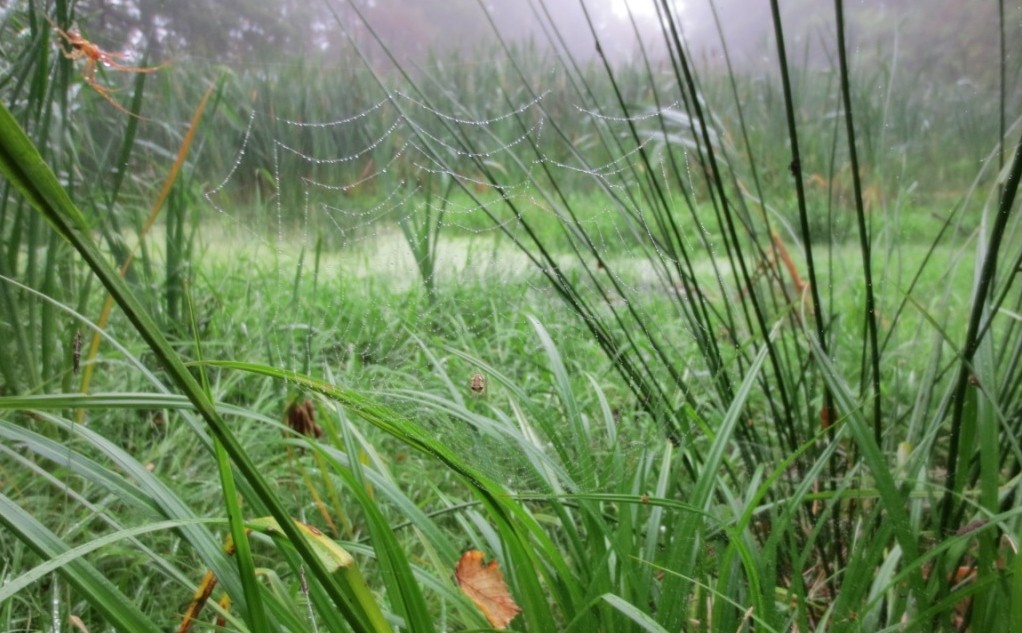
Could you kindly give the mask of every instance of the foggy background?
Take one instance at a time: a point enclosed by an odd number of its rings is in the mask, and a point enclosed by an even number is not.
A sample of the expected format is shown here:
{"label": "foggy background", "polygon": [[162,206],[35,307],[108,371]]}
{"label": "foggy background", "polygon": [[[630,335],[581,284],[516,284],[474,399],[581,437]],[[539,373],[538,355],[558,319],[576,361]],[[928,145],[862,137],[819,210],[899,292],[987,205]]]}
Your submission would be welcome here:
{"label": "foggy background", "polygon": [[[402,64],[427,64],[429,54],[448,55],[454,49],[473,54],[498,51],[494,23],[504,39],[519,46],[563,46],[580,60],[591,59],[596,53],[590,26],[599,32],[604,51],[615,63],[637,58],[639,33],[652,56],[662,49],[655,0],[586,0],[584,4],[576,0],[365,0],[306,1],[296,0],[91,0],[77,4],[77,17],[98,40],[123,32],[123,41],[147,41],[153,55],[203,58],[230,65],[286,62],[300,57],[325,64],[352,59],[353,51],[344,33],[345,29],[378,65],[386,62],[368,27],[355,15],[358,10]],[[996,85],[999,38],[996,0],[854,0],[845,3],[851,49],[859,63],[897,64],[900,71],[926,74],[939,81],[972,81],[978,86]],[[769,0],[715,0],[716,12],[733,61],[740,70],[767,66],[774,55]],[[834,41],[833,3],[825,0],[780,0],[792,63],[799,67],[831,67]],[[670,7],[679,14],[696,63],[706,65],[723,64],[721,41],[709,0],[674,0]],[[1022,25],[1022,5],[1012,2],[1006,8],[1008,25]],[[1010,69],[1020,50],[1016,29],[1007,42]]]}

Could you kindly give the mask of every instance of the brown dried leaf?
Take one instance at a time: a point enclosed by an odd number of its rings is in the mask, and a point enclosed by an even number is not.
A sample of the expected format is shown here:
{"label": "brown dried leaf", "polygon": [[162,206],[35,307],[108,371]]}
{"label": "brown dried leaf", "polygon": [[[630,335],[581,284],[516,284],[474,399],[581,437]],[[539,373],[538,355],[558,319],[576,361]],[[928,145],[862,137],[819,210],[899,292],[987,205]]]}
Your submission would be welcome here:
{"label": "brown dried leaf", "polygon": [[322,429],[315,421],[315,409],[311,400],[307,400],[300,402],[296,400],[289,405],[286,412],[287,423],[296,433],[309,437],[320,438],[323,433]]}
{"label": "brown dried leaf", "polygon": [[484,565],[485,554],[478,550],[469,550],[463,554],[455,569],[455,577],[459,587],[476,605],[495,629],[505,629],[521,610],[512,597],[497,563],[494,559]]}

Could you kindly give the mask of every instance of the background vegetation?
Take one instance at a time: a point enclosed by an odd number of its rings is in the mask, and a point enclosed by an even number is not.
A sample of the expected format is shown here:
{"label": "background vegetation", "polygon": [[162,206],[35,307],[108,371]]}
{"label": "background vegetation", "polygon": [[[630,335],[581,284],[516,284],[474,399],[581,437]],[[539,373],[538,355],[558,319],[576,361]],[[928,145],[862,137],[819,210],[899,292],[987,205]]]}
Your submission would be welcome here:
{"label": "background vegetation", "polygon": [[[724,42],[766,42],[766,62],[724,45],[689,49],[679,37],[680,14],[633,15],[638,47],[610,60],[617,31],[599,27],[601,16],[537,3],[457,16],[459,28],[482,35],[425,58],[414,36],[397,43],[387,32],[415,15],[386,2],[312,11],[300,2],[257,11],[245,3],[165,6],[59,2],[14,4],[1,16],[3,115],[0,125],[0,436],[0,622],[6,630],[166,630],[198,610],[201,627],[234,630],[466,630],[489,624],[450,578],[463,548],[478,548],[499,561],[520,611],[514,630],[1006,630],[1022,627],[1019,526],[1022,251],[1015,198],[1021,170],[1016,15],[1001,3],[940,3],[924,13],[908,2],[861,8],[765,2],[735,19],[718,3]],[[129,113],[99,95],[52,26],[74,24],[105,49],[137,44],[132,66],[168,62],[154,75],[100,69],[96,78]],[[954,13],[956,46],[905,46]],[[527,12],[544,30],[516,39],[523,22],[499,11]],[[422,31],[455,19],[421,5]],[[412,269],[393,266],[385,244],[411,252]],[[743,30],[760,9],[773,34]]]}

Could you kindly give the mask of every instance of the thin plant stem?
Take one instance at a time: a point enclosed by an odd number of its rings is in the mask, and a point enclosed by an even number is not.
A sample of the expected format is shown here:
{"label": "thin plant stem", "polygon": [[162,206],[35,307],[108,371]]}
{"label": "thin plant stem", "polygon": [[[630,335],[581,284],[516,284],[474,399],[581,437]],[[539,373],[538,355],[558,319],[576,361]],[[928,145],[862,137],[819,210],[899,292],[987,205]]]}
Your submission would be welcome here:
{"label": "thin plant stem", "polygon": [[949,437],[947,473],[944,496],[941,502],[939,527],[942,535],[949,530],[954,510],[957,506],[955,502],[959,467],[962,426],[965,407],[965,393],[972,376],[972,363],[981,341],[980,331],[987,308],[987,298],[992,288],[997,267],[1000,248],[1005,237],[1008,222],[1022,175],[1022,138],[1019,140],[1007,179],[1004,184],[999,203],[998,210],[990,236],[975,292],[972,298],[972,307],[953,396]]}
{"label": "thin plant stem", "polygon": [[844,110],[853,185],[866,295],[865,300],[865,318],[870,349],[874,437],[878,446],[882,446],[882,410],[880,376],[880,355],[878,342],[876,308],[872,272],[872,261],[870,237],[867,230],[857,149],[855,128],[853,117],[845,35],[844,4],[842,0],[835,0],[841,91]]}

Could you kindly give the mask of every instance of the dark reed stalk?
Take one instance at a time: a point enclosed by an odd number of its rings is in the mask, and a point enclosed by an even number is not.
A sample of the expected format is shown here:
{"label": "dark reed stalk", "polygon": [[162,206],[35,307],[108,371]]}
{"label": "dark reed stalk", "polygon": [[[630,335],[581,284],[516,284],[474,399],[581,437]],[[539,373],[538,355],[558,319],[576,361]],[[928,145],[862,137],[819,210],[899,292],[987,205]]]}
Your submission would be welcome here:
{"label": "dark reed stalk", "polygon": [[869,348],[870,370],[872,389],[872,410],[874,438],[878,446],[882,446],[882,407],[881,394],[880,351],[878,342],[876,304],[873,282],[871,239],[866,224],[866,215],[864,206],[851,96],[851,92],[845,36],[844,0],[835,0],[835,9],[837,24],[837,44],[842,100],[844,111],[860,247],[862,256],[865,291],[865,310],[864,317]]}

